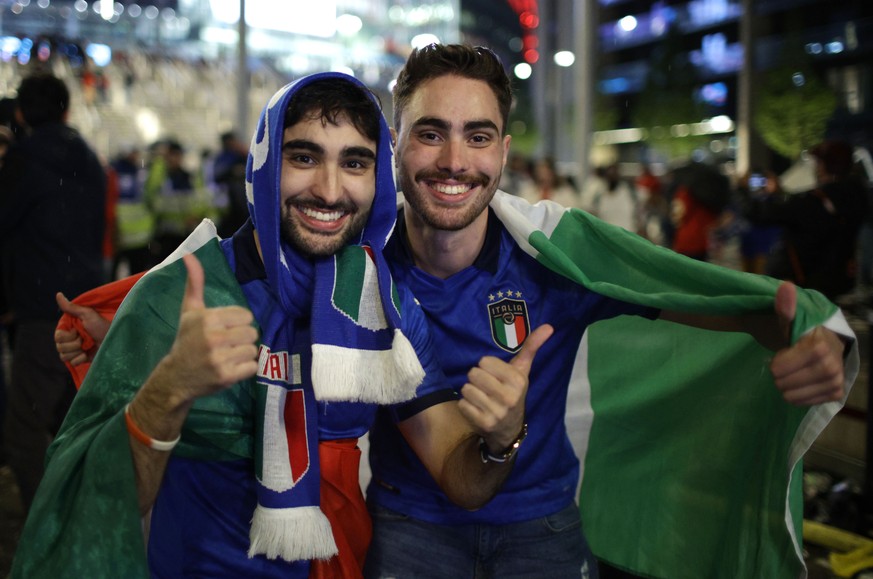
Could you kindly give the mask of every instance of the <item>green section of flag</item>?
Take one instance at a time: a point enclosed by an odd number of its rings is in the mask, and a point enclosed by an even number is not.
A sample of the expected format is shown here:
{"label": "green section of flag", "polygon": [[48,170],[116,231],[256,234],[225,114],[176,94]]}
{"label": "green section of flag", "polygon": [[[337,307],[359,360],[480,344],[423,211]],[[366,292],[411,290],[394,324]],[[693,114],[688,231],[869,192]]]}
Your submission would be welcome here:
{"label": "green section of flag", "polygon": [[747,274],[684,257],[619,228],[605,224],[580,211],[565,212],[550,238],[539,232],[530,241],[541,253],[540,260],[546,265],[603,294],[629,301],[642,302],[657,307],[681,307],[688,311],[712,314],[730,314],[757,310],[771,312],[777,281],[766,277]]}
{"label": "green section of flag", "polygon": [[494,328],[496,340],[505,347],[509,347],[506,330],[507,328],[506,324],[503,321],[501,317],[496,319],[492,319],[492,325]]}
{"label": "green section of flag", "polygon": [[[666,323],[624,317],[592,326],[589,336],[589,376],[594,417],[582,480],[580,507],[591,547],[599,557],[618,566],[655,577],[672,578],[796,577],[801,569],[785,519],[790,466],[787,461],[796,430],[807,410],[785,404],[773,384],[760,376],[772,354],[739,334],[722,335]],[[801,495],[791,497],[794,521],[802,520]],[[628,374],[643,377],[629,383]]]}

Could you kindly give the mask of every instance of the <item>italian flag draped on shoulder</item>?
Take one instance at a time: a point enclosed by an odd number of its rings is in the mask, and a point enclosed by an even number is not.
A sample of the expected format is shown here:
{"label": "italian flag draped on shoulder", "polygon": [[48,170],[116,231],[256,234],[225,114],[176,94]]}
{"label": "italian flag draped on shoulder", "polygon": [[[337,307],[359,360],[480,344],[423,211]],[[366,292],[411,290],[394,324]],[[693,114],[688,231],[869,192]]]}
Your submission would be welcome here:
{"label": "italian flag draped on shoulder", "polygon": [[[773,355],[746,334],[708,331],[626,315],[592,325],[583,337],[571,378],[571,399],[581,400],[573,411],[586,417],[574,444],[582,462],[579,500],[585,534],[595,555],[614,566],[644,576],[668,579],[806,577],[802,554],[802,456],[843,404],[835,402],[800,408],[784,402],[773,383],[768,364]],[[771,313],[779,281],[688,259],[580,211],[544,201],[533,205],[499,191],[490,205],[522,249],[550,268],[602,295],[662,309],[716,315]],[[843,336],[854,336],[838,308],[817,292],[798,289],[798,308],[792,331],[792,342],[822,323]],[[846,391],[857,376],[859,362],[857,343],[846,358]]]}

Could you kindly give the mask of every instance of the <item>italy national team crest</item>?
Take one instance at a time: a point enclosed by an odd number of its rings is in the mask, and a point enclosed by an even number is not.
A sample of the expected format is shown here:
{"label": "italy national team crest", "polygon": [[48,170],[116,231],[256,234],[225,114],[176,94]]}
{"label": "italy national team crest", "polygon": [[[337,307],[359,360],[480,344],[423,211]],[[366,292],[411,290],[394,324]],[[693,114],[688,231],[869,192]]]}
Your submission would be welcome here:
{"label": "italy national team crest", "polygon": [[530,330],[526,302],[520,299],[514,299],[509,296],[516,295],[520,297],[520,292],[510,292],[504,293],[500,291],[499,295],[506,296],[493,303],[488,304],[489,315],[491,323],[492,337],[498,346],[512,353],[516,353],[522,345]]}

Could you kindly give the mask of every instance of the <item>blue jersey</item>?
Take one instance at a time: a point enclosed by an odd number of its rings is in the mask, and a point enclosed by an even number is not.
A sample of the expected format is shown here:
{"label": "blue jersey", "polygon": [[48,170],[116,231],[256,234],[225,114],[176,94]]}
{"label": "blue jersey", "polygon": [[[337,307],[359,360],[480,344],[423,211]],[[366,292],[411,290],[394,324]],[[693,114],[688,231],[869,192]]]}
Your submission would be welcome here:
{"label": "blue jersey", "polygon": [[[309,576],[309,561],[286,562],[280,559],[270,560],[263,556],[248,558],[250,522],[257,503],[254,460],[208,461],[171,457],[152,514],[149,542],[149,564],[152,576],[169,579],[183,576],[292,578]],[[247,296],[251,308],[257,319],[278,306],[274,294],[267,284],[262,264],[257,256],[251,235],[234,237],[234,271]],[[421,396],[446,388],[444,379],[438,368],[423,315],[408,291],[398,288],[403,314],[401,329],[415,349],[426,372],[426,378],[417,391]],[[374,404],[344,402],[318,403],[319,440],[360,437],[368,431],[377,409]],[[308,319],[297,321],[290,355],[299,356],[302,380],[310,388],[311,346]]]}
{"label": "blue jersey", "polygon": [[[472,512],[457,507],[443,494],[400,434],[390,416],[379,412],[370,436],[370,461],[373,477],[368,489],[368,500],[413,517],[440,524],[492,523],[497,524],[523,521],[555,513],[575,500],[580,466],[566,432],[564,419],[569,383],[578,347],[585,329],[592,323],[624,314],[657,317],[658,311],[622,302],[594,293],[543,267],[516,245],[494,214],[490,212],[485,244],[475,264],[444,280],[428,275],[413,265],[406,242],[402,216],[385,252],[397,284],[410,288],[425,313],[438,350],[437,355],[450,385],[457,391],[465,384],[467,372],[486,354],[508,360],[514,356],[527,334],[546,322],[554,326],[555,332],[539,351],[532,366],[526,402],[528,436],[520,448],[514,468],[498,495],[482,509]],[[407,405],[420,410],[429,399],[420,397]]]}

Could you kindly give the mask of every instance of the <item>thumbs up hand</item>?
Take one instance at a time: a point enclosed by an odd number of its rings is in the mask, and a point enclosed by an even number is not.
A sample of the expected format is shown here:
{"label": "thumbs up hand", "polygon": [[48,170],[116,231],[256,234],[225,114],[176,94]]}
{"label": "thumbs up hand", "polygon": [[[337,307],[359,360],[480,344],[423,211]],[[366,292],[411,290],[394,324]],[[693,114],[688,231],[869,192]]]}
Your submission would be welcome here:
{"label": "thumbs up hand", "polygon": [[[803,336],[795,343],[776,352],[770,366],[776,387],[781,391],[783,397],[787,402],[797,405],[810,405],[839,400],[845,395],[844,382],[844,365],[843,356],[845,345],[837,334],[823,326],[819,326]],[[796,315],[797,289],[792,283],[783,282],[778,288],[775,301],[775,312],[778,319],[781,333],[786,342],[790,339],[791,323]]]}
{"label": "thumbs up hand", "polygon": [[547,341],[554,331],[549,324],[541,326],[528,336],[518,354],[508,362],[492,356],[486,356],[481,359],[479,365],[468,373],[468,382],[461,390],[462,398],[458,407],[463,416],[470,422],[476,432],[484,438],[490,450],[497,452],[508,447],[515,439],[523,426],[525,413],[525,399],[529,383],[529,372],[535,356],[541,346]]}
{"label": "thumbs up hand", "polygon": [[204,301],[205,274],[201,264],[194,255],[187,255],[183,257],[188,275],[182,302],[178,332],[170,352],[162,362],[173,373],[176,393],[190,400],[217,392],[255,374],[257,369],[257,330],[252,326],[253,316],[249,309],[238,306],[208,308]]}

